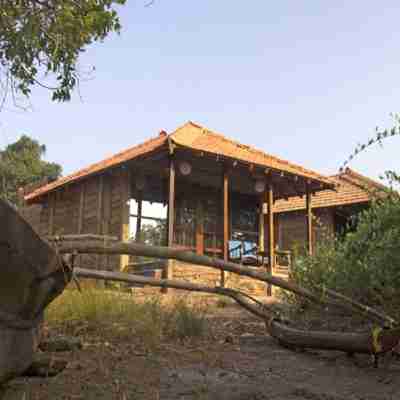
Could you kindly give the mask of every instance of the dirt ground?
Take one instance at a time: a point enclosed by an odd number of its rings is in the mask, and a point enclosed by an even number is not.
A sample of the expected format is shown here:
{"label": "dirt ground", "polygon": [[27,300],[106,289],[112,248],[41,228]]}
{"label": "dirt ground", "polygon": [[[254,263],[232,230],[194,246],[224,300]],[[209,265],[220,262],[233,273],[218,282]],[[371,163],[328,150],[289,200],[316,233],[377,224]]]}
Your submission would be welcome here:
{"label": "dirt ground", "polygon": [[182,399],[261,400],[273,399],[298,400],[385,400],[400,398],[400,360],[391,355],[380,361],[379,369],[374,367],[371,357],[358,355],[353,358],[339,352],[305,351],[294,351],[282,347],[266,334],[262,323],[245,312],[233,306],[214,310],[210,318],[210,337],[205,340],[188,343],[163,343],[160,349],[152,353],[146,351],[134,337],[108,337],[102,332],[84,332],[79,334],[85,346],[80,350],[56,354],[56,357],[66,358],[69,362],[67,368],[58,376],[50,378],[17,378],[1,390],[0,399],[10,400],[91,399],[117,399],[121,400],[136,399]]}

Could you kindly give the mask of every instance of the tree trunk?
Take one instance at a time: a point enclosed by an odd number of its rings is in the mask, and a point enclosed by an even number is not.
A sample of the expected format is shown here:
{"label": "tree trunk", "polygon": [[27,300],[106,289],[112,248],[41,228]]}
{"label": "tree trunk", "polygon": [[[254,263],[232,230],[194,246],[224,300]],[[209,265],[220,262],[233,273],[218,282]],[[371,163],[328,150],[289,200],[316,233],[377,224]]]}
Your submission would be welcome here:
{"label": "tree trunk", "polygon": [[11,205],[0,199],[0,219],[1,223],[0,236],[0,384],[24,372],[31,364],[40,339],[40,327],[43,317],[43,312],[47,305],[62,292],[71,277],[71,272],[67,269],[54,249],[41,239]]}

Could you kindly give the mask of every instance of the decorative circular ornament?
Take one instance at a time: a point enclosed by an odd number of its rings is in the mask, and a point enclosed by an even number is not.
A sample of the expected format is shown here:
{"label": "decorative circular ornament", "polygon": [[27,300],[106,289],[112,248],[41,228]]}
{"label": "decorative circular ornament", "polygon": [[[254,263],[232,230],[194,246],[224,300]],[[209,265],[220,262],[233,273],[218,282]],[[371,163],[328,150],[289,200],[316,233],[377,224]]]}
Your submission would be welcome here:
{"label": "decorative circular ornament", "polygon": [[191,164],[185,161],[184,161],[180,163],[179,168],[180,171],[182,175],[189,175],[191,174],[192,168]]}
{"label": "decorative circular ornament", "polygon": [[264,180],[259,180],[261,179],[257,180],[256,181],[254,187],[254,188],[257,193],[261,193],[265,191],[265,189],[266,185]]}

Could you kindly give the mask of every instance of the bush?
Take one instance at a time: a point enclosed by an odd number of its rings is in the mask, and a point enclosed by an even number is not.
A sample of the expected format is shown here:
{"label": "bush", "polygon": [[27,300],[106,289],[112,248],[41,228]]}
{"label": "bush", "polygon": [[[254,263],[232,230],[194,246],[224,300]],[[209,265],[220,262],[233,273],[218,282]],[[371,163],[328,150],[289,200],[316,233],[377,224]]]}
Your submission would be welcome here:
{"label": "bush", "polygon": [[370,208],[359,214],[356,230],[347,234],[344,238],[324,241],[318,245],[314,256],[301,256],[296,258],[293,266],[292,277],[298,284],[310,288],[325,286],[343,293],[366,304],[380,306],[392,310],[400,305],[400,200],[397,193],[391,192],[384,198],[374,200]]}
{"label": "bush", "polygon": [[204,308],[198,305],[189,305],[180,300],[167,304],[163,304],[160,297],[154,296],[146,299],[136,300],[130,295],[113,290],[113,291],[97,289],[86,289],[81,293],[73,289],[68,289],[51,304],[46,311],[46,321],[49,326],[55,326],[67,331],[71,327],[81,324],[85,324],[88,331],[93,331],[101,335],[121,335],[130,337],[133,335],[140,340],[150,349],[156,349],[163,339],[193,339],[202,337],[206,334],[208,326]]}

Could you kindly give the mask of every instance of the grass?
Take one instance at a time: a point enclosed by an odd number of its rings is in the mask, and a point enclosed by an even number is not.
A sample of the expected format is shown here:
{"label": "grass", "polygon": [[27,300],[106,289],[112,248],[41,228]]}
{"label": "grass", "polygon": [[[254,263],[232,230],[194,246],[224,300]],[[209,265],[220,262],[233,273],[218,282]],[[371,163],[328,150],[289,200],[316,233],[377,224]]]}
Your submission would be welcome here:
{"label": "grass", "polygon": [[[82,293],[73,289],[68,289],[49,306],[46,313],[46,321],[49,326],[57,327],[66,333],[71,333],[70,327],[85,326],[86,331],[93,331],[99,334],[124,335],[134,336],[145,344],[147,348],[154,349],[158,347],[163,340],[190,340],[204,337],[208,330],[208,325],[204,307],[200,304],[187,304],[182,298],[175,301],[163,302],[161,296],[151,296],[138,300],[128,294],[115,291],[96,289],[85,289]],[[72,332],[77,333],[75,328]]]}

